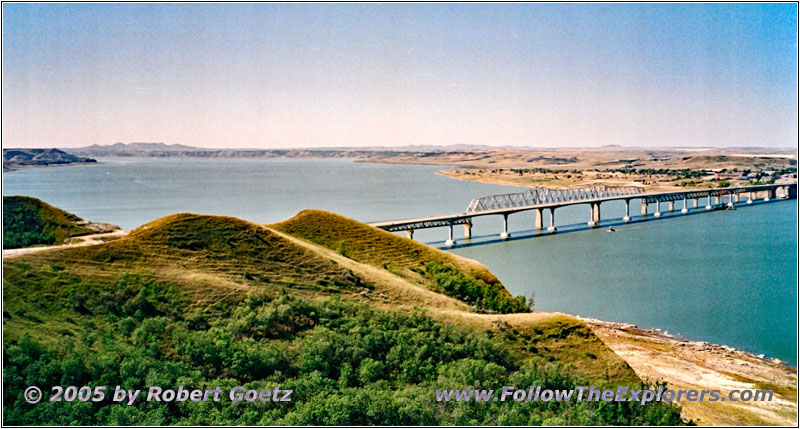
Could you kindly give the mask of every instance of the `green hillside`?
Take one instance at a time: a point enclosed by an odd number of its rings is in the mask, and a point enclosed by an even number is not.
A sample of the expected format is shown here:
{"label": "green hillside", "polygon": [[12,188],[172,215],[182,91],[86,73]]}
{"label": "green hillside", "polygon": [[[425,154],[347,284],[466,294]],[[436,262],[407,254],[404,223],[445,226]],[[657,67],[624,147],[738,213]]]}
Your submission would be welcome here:
{"label": "green hillside", "polygon": [[[39,252],[3,259],[4,425],[244,425],[391,425],[680,424],[679,409],[663,404],[562,402],[478,403],[435,402],[435,389],[500,388],[505,385],[568,388],[584,384],[608,385],[641,383],[631,369],[575,318],[541,313],[479,314],[460,301],[432,290],[437,280],[425,274],[424,266],[435,262],[457,281],[494,278],[481,265],[415,244],[401,243],[426,255],[419,263],[391,250],[400,243],[372,241],[368,252],[356,240],[347,242],[349,256],[320,244],[314,235],[298,235],[233,218],[180,214],[149,222],[122,239],[98,245]],[[293,390],[292,402],[139,402],[132,406],[103,402],[43,402],[34,406],[25,403],[21,392],[28,386],[102,385],[141,389],[154,385],[200,389],[242,385],[257,389],[280,387]],[[388,262],[404,268],[393,270],[367,258],[371,252],[395,256]],[[297,231],[315,227],[293,218]],[[341,217],[344,227],[356,222]]]}
{"label": "green hillside", "polygon": [[477,262],[463,258],[364,224],[340,215],[320,210],[303,210],[292,218],[270,226],[276,229],[338,251],[347,256],[360,262],[375,265],[391,264],[403,268],[422,268],[426,263],[433,262],[453,265],[464,273],[490,284],[500,283],[498,279],[484,266]]}
{"label": "green hillside", "polygon": [[473,305],[479,311],[504,313],[527,312],[529,308],[524,297],[512,297],[495,276],[484,266],[474,261],[444,252],[425,245],[355,221],[339,215],[319,210],[305,210],[290,219],[270,226],[276,229],[334,250],[349,258],[362,263],[384,268],[407,279],[417,279],[431,289],[455,297]]}
{"label": "green hillside", "polygon": [[62,244],[67,238],[93,233],[104,232],[104,230],[92,229],[86,226],[82,219],[75,215],[52,206],[38,199],[24,196],[3,196],[3,248],[18,248],[36,245],[45,245]]}

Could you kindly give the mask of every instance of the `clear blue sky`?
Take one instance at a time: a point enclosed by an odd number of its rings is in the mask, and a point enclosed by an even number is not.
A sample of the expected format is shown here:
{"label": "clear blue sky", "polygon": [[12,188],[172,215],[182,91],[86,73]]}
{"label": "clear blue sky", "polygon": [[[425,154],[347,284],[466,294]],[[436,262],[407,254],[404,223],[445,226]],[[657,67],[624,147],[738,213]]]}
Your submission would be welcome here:
{"label": "clear blue sky", "polygon": [[797,7],[793,4],[464,4],[195,4],[8,4],[3,4],[3,145],[7,147],[70,147],[118,142],[153,141],[211,147],[282,147],[441,144],[523,145],[536,147],[622,145],[655,146],[795,146],[797,142]]}

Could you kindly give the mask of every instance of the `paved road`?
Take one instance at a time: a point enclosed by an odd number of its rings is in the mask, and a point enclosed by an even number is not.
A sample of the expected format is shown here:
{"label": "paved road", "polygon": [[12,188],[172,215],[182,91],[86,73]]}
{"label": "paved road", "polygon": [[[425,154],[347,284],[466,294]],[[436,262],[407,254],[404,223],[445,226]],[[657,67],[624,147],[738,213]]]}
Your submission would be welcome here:
{"label": "paved road", "polygon": [[74,247],[87,246],[101,244],[112,239],[125,236],[130,233],[130,230],[117,230],[110,232],[83,236],[72,238],[76,239],[82,240],[76,243],[51,246],[45,246],[25,248],[15,249],[3,249],[2,254],[3,258],[25,254],[56,249],[60,249]]}

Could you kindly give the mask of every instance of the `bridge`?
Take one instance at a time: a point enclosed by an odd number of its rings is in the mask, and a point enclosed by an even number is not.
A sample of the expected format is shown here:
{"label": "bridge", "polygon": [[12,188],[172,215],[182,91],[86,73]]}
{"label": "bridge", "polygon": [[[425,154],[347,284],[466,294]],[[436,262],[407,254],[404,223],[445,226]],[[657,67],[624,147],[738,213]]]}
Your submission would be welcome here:
{"label": "bridge", "polygon": [[711,210],[722,205],[733,207],[746,195],[746,203],[751,204],[757,200],[769,201],[778,198],[797,198],[797,182],[788,184],[777,184],[666,192],[646,192],[639,186],[618,186],[592,185],[571,189],[532,188],[522,192],[484,196],[472,200],[464,213],[410,219],[376,222],[369,225],[392,232],[406,231],[408,238],[412,238],[415,230],[428,228],[449,227],[449,235],[445,244],[450,247],[456,244],[453,235],[453,225],[464,225],[464,238],[471,238],[472,219],[477,217],[495,215],[503,216],[503,230],[500,234],[501,238],[506,239],[510,237],[508,230],[508,216],[514,213],[533,210],[535,214],[535,229],[543,230],[543,211],[547,208],[550,212],[550,221],[546,231],[555,232],[555,209],[562,207],[579,204],[588,204],[590,208],[588,225],[594,227],[601,222],[600,209],[601,203],[615,200],[625,200],[625,214],[622,221],[630,221],[630,201],[636,199],[641,200],[641,216],[649,216],[649,204],[655,204],[654,218],[662,216],[660,204],[667,201],[670,213],[675,211],[675,201],[682,201],[681,213],[688,213],[690,200],[693,208],[699,208],[701,199],[707,199],[704,209]]}

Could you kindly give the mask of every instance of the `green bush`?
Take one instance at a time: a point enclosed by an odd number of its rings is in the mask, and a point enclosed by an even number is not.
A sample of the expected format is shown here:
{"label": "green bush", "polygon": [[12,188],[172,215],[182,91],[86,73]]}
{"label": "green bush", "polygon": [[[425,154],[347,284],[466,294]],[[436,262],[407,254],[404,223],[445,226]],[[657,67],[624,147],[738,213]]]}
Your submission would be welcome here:
{"label": "green bush", "polygon": [[425,265],[425,272],[428,277],[434,280],[443,293],[457,298],[475,306],[479,311],[503,313],[510,313],[531,312],[533,303],[528,304],[523,296],[514,297],[507,293],[501,284],[488,284],[483,281],[467,275],[450,266],[437,262],[431,262]]}
{"label": "green bush", "polygon": [[[496,389],[506,385],[567,388],[588,382],[571,376],[552,363],[524,358],[500,338],[475,329],[441,323],[420,312],[409,314],[376,310],[358,303],[336,299],[305,300],[284,295],[274,298],[259,296],[234,304],[188,309],[180,293],[166,285],[137,276],[126,276],[107,285],[102,293],[92,293],[74,283],[75,292],[63,294],[64,313],[77,322],[76,335],[45,344],[25,334],[15,339],[3,338],[3,424],[7,425],[334,425],[632,425],[681,424],[680,409],[663,403],[608,405],[582,402],[472,403],[436,403],[435,389]],[[102,402],[43,402],[31,407],[23,401],[23,391],[32,384],[47,390],[54,385],[102,385],[140,390],[153,385],[199,389],[221,387],[225,391],[238,384],[255,389],[293,389],[292,401],[243,404],[229,401],[169,403],[147,402],[140,398],[133,406]],[[120,298],[119,316],[107,312],[107,295]],[[80,293],[85,315],[66,305]]]}

